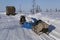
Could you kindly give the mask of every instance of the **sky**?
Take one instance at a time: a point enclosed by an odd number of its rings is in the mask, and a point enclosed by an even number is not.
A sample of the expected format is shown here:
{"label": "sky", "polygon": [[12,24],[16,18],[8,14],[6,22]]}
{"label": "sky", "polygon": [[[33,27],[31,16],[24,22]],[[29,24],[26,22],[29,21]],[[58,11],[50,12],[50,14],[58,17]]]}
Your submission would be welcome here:
{"label": "sky", "polygon": [[[31,8],[32,10],[32,0],[0,0],[0,11],[5,11],[6,10],[6,6],[15,6],[17,12],[18,11],[19,11],[21,7],[22,10],[29,11]],[[41,9],[45,10],[46,8],[48,9],[52,8],[50,9],[56,9],[54,8],[60,9],[60,0],[36,0],[36,4],[38,4],[41,8]]]}

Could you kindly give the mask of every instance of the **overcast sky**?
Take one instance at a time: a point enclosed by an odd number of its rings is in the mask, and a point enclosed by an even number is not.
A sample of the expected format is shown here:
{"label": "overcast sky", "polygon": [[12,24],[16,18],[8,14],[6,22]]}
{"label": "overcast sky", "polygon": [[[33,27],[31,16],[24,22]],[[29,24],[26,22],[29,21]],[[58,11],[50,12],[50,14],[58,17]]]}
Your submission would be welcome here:
{"label": "overcast sky", "polygon": [[[29,11],[32,7],[32,0],[0,0],[0,11],[5,11],[5,8],[8,4],[9,5],[15,6],[17,11],[20,9],[21,6],[22,10]],[[36,0],[36,4],[38,4],[44,11],[46,8],[51,9],[49,8],[53,9],[57,8],[60,9],[60,0]]]}

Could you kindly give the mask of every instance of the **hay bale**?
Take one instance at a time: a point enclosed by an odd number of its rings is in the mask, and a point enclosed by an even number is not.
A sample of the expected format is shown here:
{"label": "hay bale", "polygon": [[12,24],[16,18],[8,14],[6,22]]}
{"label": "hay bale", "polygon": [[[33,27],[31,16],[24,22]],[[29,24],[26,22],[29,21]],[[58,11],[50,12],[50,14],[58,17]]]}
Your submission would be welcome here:
{"label": "hay bale", "polygon": [[6,6],[6,15],[15,15],[16,13],[15,12],[16,10],[14,6]]}
{"label": "hay bale", "polygon": [[33,31],[39,35],[41,31],[42,32],[44,33],[48,32],[48,27],[49,25],[41,20],[39,20],[35,22],[33,27],[32,28]]}

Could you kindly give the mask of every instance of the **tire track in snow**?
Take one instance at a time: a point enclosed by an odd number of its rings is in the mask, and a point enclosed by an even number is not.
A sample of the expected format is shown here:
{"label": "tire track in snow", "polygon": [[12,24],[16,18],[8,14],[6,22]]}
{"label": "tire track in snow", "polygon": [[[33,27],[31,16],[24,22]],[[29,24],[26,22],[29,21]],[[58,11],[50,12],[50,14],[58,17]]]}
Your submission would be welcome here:
{"label": "tire track in snow", "polygon": [[21,40],[25,40],[23,29],[20,27],[21,28],[17,28],[16,31],[16,36]]}
{"label": "tire track in snow", "polygon": [[4,40],[6,40],[8,36],[9,32],[9,29],[6,35]]}
{"label": "tire track in snow", "polygon": [[23,29],[23,33],[24,33],[25,40],[33,40],[28,32],[28,29],[27,31],[24,27]]}
{"label": "tire track in snow", "polygon": [[32,36],[33,40],[42,40],[44,39],[40,37],[35,33],[31,30],[29,30],[29,32]]}

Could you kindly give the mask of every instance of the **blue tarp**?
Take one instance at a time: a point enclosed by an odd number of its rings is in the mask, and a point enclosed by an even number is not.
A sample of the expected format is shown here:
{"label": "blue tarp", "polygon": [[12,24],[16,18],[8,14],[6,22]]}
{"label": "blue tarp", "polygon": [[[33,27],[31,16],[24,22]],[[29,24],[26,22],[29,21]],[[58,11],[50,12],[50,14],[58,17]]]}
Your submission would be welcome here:
{"label": "blue tarp", "polygon": [[34,22],[38,20],[35,18],[31,18]]}
{"label": "blue tarp", "polygon": [[[26,28],[31,29],[33,25],[33,22],[24,22],[22,25],[23,28]],[[31,19],[35,21],[34,22],[38,19],[34,18],[33,18]]]}
{"label": "blue tarp", "polygon": [[27,22],[24,22],[22,26],[22,27],[30,29],[32,28],[33,23],[29,22],[31,23]]}

